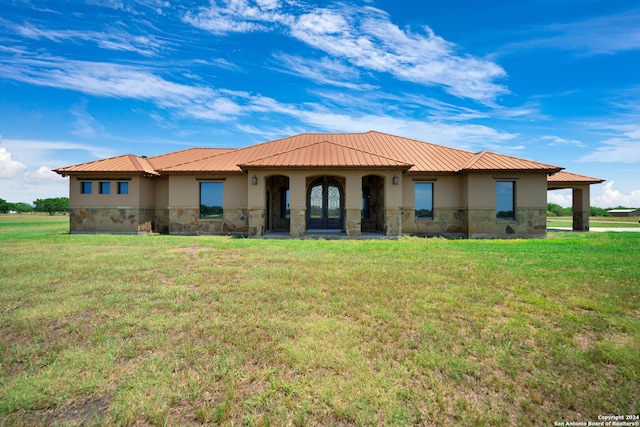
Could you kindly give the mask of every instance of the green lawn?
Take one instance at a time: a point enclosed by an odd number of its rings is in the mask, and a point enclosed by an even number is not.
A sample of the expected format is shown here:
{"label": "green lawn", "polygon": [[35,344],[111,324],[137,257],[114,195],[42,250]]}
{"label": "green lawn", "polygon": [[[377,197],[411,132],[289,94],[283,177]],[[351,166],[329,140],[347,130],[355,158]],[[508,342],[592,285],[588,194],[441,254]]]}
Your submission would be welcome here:
{"label": "green lawn", "polygon": [[227,425],[552,425],[557,421],[598,421],[598,415],[639,413],[640,378],[640,233],[550,233],[545,240],[459,240],[404,238],[400,241],[261,240],[215,237],[68,235],[68,217],[0,215],[0,425],[180,425],[217,423]]}

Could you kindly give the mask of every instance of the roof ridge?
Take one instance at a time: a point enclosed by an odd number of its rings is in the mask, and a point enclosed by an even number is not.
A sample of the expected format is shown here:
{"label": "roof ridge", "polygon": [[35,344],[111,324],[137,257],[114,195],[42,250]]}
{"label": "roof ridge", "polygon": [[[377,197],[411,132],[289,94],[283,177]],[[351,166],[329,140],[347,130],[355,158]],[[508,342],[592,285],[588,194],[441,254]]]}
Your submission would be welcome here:
{"label": "roof ridge", "polygon": [[402,163],[406,165],[412,166],[414,165],[403,160],[385,156],[383,155],[377,154],[370,151],[366,151],[359,148],[346,146],[346,145],[331,141],[326,141],[336,145],[353,150],[370,155],[392,161]]}
{"label": "roof ridge", "polygon": [[[235,149],[229,149],[229,151],[219,153],[212,155],[186,161],[170,165],[163,168],[158,169],[158,171],[163,171],[167,169],[192,163],[208,159],[219,156],[225,155],[231,152],[235,152],[250,148],[254,146],[249,146]],[[192,149],[200,149],[203,147],[192,147]],[[181,150],[177,152],[183,151],[187,151],[185,150]],[[215,149],[217,148],[207,147],[210,148]]]}
{"label": "roof ridge", "polygon": [[[144,160],[144,159],[136,155],[130,154],[125,155],[127,156],[132,163],[136,169],[136,170],[144,172],[148,172],[148,170],[141,164],[140,159]],[[155,169],[149,165],[149,169],[153,170],[155,173]]]}
{"label": "roof ridge", "polygon": [[413,166],[412,164],[408,163],[403,160],[396,159],[360,149],[355,147],[351,147],[334,141],[326,140],[318,140],[320,141],[311,142],[307,144],[295,147],[279,152],[271,154],[258,158],[253,159],[243,163],[239,163],[238,166],[260,161],[269,158],[281,155],[306,148],[316,145],[325,143],[334,145],[346,149],[355,151],[379,158],[401,163],[408,166]]}
{"label": "roof ridge", "polygon": [[460,168],[459,171],[467,169],[471,167],[481,159],[489,151],[485,150],[476,153],[475,154],[472,159],[471,159]]}

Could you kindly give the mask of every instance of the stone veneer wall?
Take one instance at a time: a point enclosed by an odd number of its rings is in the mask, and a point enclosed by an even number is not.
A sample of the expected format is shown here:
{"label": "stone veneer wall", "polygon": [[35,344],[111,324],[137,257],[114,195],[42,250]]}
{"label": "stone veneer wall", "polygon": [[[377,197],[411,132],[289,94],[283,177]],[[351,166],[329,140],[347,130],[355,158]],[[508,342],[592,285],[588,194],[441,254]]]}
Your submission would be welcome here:
{"label": "stone veneer wall", "polygon": [[469,226],[468,233],[468,238],[521,238],[546,237],[546,209],[526,208],[518,208],[516,211],[516,220],[496,220],[496,209],[468,209],[468,222]]}
{"label": "stone veneer wall", "polygon": [[200,234],[214,235],[219,234],[248,234],[247,213],[247,209],[243,208],[224,208],[224,220],[205,220],[199,219],[199,210],[196,208],[169,208],[168,213],[169,220],[168,227],[169,234],[195,235]]}
{"label": "stone veneer wall", "polygon": [[152,231],[152,223],[155,209],[120,207],[84,208],[70,208],[70,233],[117,233],[130,234],[147,233]]}
{"label": "stone veneer wall", "polygon": [[361,209],[345,209],[345,232],[347,237],[354,237],[361,236]]}
{"label": "stone veneer wall", "polygon": [[403,233],[407,234],[423,236],[439,236],[457,238],[467,237],[467,214],[466,209],[440,208],[434,209],[434,216],[432,220],[415,220],[415,209],[403,209],[402,221]]}

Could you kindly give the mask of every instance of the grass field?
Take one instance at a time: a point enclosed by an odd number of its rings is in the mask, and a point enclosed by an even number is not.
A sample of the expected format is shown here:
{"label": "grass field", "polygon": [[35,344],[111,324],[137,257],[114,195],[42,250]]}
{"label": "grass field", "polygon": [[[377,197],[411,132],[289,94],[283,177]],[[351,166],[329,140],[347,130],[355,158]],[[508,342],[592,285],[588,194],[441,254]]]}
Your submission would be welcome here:
{"label": "grass field", "polygon": [[260,240],[216,237],[69,235],[67,217],[2,215],[0,219],[0,425],[189,425],[193,424],[260,425],[545,425],[560,421],[597,421],[600,414],[638,414],[640,382],[640,233],[550,233],[545,240],[458,240],[405,238],[400,241]]}
{"label": "grass field", "polygon": [[[613,217],[590,217],[590,228],[640,228],[640,224],[637,217],[629,217],[625,218]],[[558,227],[572,227],[572,217],[547,217],[547,226],[551,228]]]}

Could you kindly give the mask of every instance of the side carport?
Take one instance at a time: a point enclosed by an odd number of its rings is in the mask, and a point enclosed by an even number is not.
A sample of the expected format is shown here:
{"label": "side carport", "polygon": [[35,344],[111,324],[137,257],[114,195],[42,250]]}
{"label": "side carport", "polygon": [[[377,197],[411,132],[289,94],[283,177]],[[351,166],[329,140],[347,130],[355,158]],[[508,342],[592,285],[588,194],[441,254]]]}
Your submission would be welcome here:
{"label": "side carport", "polygon": [[594,184],[599,184],[605,181],[605,180],[567,172],[561,171],[547,177],[547,186],[548,190],[572,189],[573,230],[580,231],[589,231],[590,202],[590,186]]}

